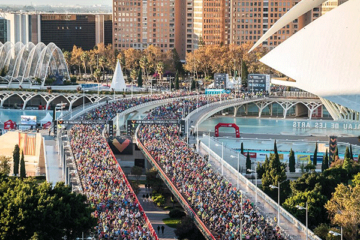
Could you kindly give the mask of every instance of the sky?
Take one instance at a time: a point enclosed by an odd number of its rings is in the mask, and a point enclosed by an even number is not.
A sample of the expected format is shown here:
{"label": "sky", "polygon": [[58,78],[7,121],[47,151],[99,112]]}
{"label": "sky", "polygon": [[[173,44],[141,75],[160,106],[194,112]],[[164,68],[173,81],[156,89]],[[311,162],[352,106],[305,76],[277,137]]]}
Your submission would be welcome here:
{"label": "sky", "polygon": [[112,6],[112,0],[59,0],[29,0],[10,0],[12,1],[4,0],[0,0],[0,4],[13,5],[11,4],[20,5],[31,5],[31,3],[34,5],[60,5],[60,3],[63,5],[77,5],[75,4],[82,5],[93,5],[97,4],[106,5]]}

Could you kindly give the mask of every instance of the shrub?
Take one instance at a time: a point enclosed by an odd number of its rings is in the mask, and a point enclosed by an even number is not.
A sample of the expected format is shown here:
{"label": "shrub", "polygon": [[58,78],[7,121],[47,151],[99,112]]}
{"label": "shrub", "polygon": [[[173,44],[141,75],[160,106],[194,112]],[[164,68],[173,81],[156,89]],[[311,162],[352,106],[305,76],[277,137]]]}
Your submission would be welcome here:
{"label": "shrub", "polygon": [[176,208],[171,210],[170,210],[169,214],[170,218],[181,218],[187,215],[185,213],[183,210]]}
{"label": "shrub", "polygon": [[153,195],[152,198],[153,202],[157,204],[157,206],[162,206],[165,202],[165,197],[161,194],[157,193]]}
{"label": "shrub", "polygon": [[77,80],[76,77],[73,76],[71,77],[70,78],[71,83],[76,83]]}

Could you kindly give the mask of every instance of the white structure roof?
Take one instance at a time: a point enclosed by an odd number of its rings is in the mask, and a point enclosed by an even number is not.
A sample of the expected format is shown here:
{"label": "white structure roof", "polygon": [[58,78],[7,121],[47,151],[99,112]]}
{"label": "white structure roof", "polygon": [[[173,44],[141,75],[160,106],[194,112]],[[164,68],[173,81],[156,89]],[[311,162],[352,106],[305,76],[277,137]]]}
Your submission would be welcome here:
{"label": "white structure roof", "polygon": [[119,60],[118,59],[114,74],[112,80],[112,82],[110,88],[115,90],[116,91],[123,91],[127,88],[126,87],[123,75],[120,64]]}
{"label": "white structure roof", "polygon": [[40,123],[43,124],[48,122],[52,122],[53,118],[50,114],[49,111],[44,118],[40,120]]}
{"label": "white structure roof", "polygon": [[261,59],[261,62],[275,69],[296,80],[295,86],[329,100],[357,111],[360,111],[360,83],[359,79],[360,73],[360,33],[360,0],[351,0],[343,4],[311,23],[287,40],[274,49]]}

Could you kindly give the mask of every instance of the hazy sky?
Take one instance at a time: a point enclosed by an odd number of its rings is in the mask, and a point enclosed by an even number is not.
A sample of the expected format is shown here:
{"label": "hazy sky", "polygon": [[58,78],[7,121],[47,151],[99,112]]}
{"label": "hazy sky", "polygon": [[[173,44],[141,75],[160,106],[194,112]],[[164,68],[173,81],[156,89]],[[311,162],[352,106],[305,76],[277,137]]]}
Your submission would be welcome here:
{"label": "hazy sky", "polygon": [[59,4],[66,5],[77,5],[75,4],[84,5],[92,5],[96,4],[107,5],[112,5],[112,0],[29,0],[4,0],[0,0],[0,4],[13,5],[11,4],[22,5],[30,5],[31,3],[35,5],[45,5],[43,4],[52,5],[61,5]]}

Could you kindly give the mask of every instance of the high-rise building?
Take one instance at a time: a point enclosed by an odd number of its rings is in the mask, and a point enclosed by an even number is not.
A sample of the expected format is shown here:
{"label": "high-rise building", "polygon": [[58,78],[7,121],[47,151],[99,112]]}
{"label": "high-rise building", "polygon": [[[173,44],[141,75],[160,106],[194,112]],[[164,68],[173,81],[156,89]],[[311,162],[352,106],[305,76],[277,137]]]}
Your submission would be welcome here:
{"label": "high-rise building", "polygon": [[9,37],[8,35],[9,33],[8,29],[9,21],[7,19],[1,18],[0,19],[0,42],[3,43],[7,42]]}
{"label": "high-rise building", "polygon": [[[61,14],[49,13],[45,14],[31,13],[5,13],[4,18],[7,22],[6,32],[7,40],[14,44],[18,42],[25,44],[32,42],[35,44],[42,42],[47,45],[51,42],[55,43],[60,49],[71,51],[74,45],[81,47],[85,50],[89,50],[102,41],[106,45],[112,43],[112,14]],[[5,35],[5,30],[2,29],[0,24],[0,36]]]}
{"label": "high-rise building", "polygon": [[348,0],[327,0],[329,1],[324,2],[321,7],[321,15],[323,15],[328,12],[332,10],[342,4]]}
{"label": "high-rise building", "polygon": [[150,44],[160,47],[164,51],[175,48],[175,0],[136,0],[132,1],[122,0],[113,0],[113,40],[114,48],[119,50],[128,48],[145,49]]}
{"label": "high-rise building", "polygon": [[[181,59],[185,59],[186,53],[195,50],[202,44],[243,44],[249,42],[255,43],[275,22],[301,0],[136,0],[132,1],[120,0],[113,0],[113,42],[116,49],[125,49],[129,48],[144,49],[150,44],[158,46],[164,51],[171,49],[175,47]],[[284,27],[264,42],[263,46],[272,49],[284,41],[309,23],[321,16],[324,5],[313,9]],[[331,1],[342,2],[347,0],[328,0]]]}

